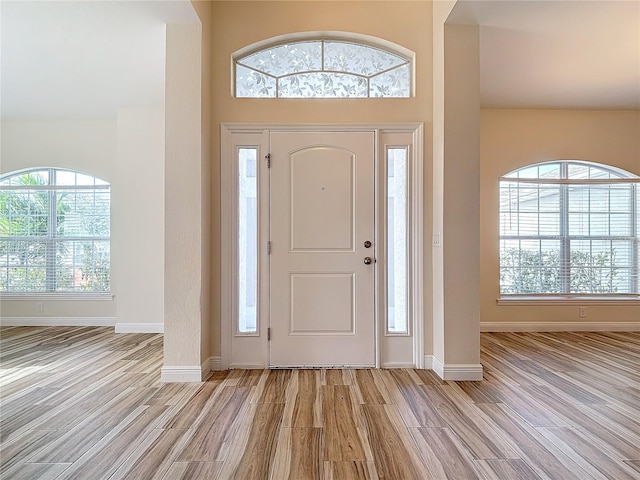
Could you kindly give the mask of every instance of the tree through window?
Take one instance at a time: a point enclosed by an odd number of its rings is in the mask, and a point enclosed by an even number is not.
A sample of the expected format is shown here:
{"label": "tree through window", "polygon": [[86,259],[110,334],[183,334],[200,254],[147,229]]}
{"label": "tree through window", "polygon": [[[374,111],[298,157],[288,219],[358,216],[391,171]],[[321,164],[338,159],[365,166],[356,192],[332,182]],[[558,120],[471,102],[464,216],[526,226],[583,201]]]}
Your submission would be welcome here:
{"label": "tree through window", "polygon": [[39,168],[10,173],[0,177],[0,293],[26,293],[83,292],[104,293],[110,291],[110,184],[99,179],[76,171],[50,168]]}
{"label": "tree through window", "polygon": [[638,274],[640,269],[639,238],[640,208],[639,178],[620,170],[588,162],[574,161],[557,161],[531,165],[512,172],[500,179],[500,294],[556,294],[607,295],[640,294]]}

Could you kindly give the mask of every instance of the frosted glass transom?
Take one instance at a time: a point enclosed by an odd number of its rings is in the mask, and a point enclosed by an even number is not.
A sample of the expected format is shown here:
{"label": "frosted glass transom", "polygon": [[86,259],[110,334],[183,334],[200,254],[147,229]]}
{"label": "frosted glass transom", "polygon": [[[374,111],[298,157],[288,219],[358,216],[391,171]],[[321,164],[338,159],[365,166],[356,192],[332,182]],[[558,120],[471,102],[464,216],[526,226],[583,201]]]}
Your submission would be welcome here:
{"label": "frosted glass transom", "polygon": [[336,40],[314,40],[295,42],[268,47],[235,60],[235,92],[237,97],[266,98],[333,98],[350,97],[355,98],[378,97],[409,97],[411,93],[411,61],[403,56],[371,46]]}
{"label": "frosted glass transom", "polygon": [[245,65],[257,71],[270,75],[274,77],[278,77],[292,73],[314,71],[322,70],[322,42],[307,42],[281,45],[277,47],[266,49],[255,53],[239,61],[240,65]]}
{"label": "frosted glass transom", "polygon": [[336,71],[352,73],[366,76],[370,76],[381,72],[407,63],[406,60],[396,55],[378,49],[363,45],[358,45],[353,43],[326,41],[324,44],[324,69],[330,71]]}
{"label": "frosted glass transom", "polygon": [[392,70],[389,70],[371,78],[370,85],[370,97],[408,97],[409,73],[409,65],[405,64]]}
{"label": "frosted glass transom", "polygon": [[238,91],[244,92],[244,97],[260,98],[261,97],[274,97],[276,90],[276,79],[270,76],[255,70],[252,70],[241,65],[236,65],[236,87]]}
{"label": "frosted glass transom", "polygon": [[312,72],[310,73],[303,73],[285,77],[279,80],[279,96],[285,98],[314,98],[353,97],[367,97],[367,82],[365,78],[343,73],[325,72]]}

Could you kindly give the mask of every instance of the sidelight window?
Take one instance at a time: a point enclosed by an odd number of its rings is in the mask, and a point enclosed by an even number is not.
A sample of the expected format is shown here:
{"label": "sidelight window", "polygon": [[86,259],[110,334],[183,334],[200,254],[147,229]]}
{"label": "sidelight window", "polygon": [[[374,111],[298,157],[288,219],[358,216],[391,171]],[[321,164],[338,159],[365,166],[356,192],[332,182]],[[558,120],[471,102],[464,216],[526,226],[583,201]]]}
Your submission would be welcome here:
{"label": "sidelight window", "polygon": [[407,333],[408,304],[407,237],[407,197],[407,188],[408,156],[406,146],[398,148],[387,148],[386,168],[387,172],[387,203],[386,207],[387,215],[387,236],[386,240],[387,252],[387,333]]}
{"label": "sidelight window", "polygon": [[237,149],[238,169],[238,247],[239,251],[238,260],[238,333],[257,333],[258,261],[258,221],[257,198],[257,160],[258,150],[254,147],[241,147]]}

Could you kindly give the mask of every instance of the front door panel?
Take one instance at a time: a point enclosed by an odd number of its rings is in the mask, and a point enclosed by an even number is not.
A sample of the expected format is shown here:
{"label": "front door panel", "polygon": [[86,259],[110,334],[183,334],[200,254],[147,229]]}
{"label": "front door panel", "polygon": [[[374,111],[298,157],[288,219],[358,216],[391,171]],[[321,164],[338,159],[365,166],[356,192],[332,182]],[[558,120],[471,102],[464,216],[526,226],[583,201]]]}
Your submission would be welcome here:
{"label": "front door panel", "polygon": [[[271,323],[270,366],[375,366],[374,270],[374,247],[365,247],[365,241],[374,242],[374,132],[278,132],[271,134],[270,236],[272,248],[270,258],[270,319]],[[365,265],[365,256],[373,260]]]}

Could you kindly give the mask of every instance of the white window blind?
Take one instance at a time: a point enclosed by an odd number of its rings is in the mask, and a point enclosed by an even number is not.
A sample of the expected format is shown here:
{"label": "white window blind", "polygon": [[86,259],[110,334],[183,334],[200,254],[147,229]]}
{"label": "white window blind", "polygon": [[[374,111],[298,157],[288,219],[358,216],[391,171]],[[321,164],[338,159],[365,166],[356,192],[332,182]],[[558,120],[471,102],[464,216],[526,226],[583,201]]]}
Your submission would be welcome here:
{"label": "white window blind", "polygon": [[42,168],[10,173],[0,177],[0,292],[11,293],[36,293],[81,292],[105,293],[110,291],[110,184],[99,179],[76,171],[50,168]]}
{"label": "white window blind", "polygon": [[640,179],[627,172],[597,164],[575,161],[560,161],[531,165],[505,175],[500,182],[500,294],[616,295],[639,294],[639,269]]}

